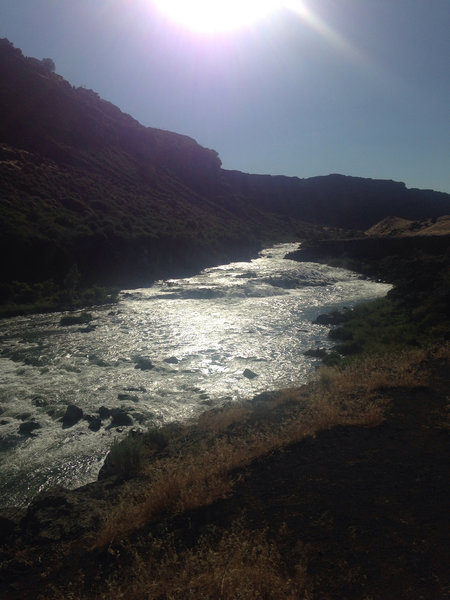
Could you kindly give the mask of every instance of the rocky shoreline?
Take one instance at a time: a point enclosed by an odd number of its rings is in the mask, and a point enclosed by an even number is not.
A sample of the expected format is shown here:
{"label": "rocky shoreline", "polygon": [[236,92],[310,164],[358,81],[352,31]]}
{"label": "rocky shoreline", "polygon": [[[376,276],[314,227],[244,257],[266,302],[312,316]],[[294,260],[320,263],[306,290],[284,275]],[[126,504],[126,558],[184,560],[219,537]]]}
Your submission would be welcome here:
{"label": "rocky shoreline", "polygon": [[[199,598],[235,598],[246,578],[252,580],[249,597],[331,600],[371,598],[377,600],[449,599],[450,523],[448,514],[450,447],[450,419],[448,396],[450,377],[450,346],[441,338],[427,348],[416,345],[383,358],[364,356],[343,368],[330,367],[318,372],[318,379],[301,388],[262,394],[249,403],[205,413],[197,422],[145,434],[132,434],[107,459],[99,480],[76,490],[54,489],[39,495],[25,510],[8,510],[1,515],[0,589],[5,600],[57,600],[64,598],[92,600],[188,598],[199,567],[205,580]],[[228,569],[221,561],[230,561],[237,556],[235,589],[224,593]],[[347,314],[321,315],[320,322],[340,328],[347,325]],[[247,558],[239,553],[251,539],[259,553],[245,571]],[[423,300],[418,284],[401,307],[408,309]],[[373,262],[390,277],[393,262],[386,267],[381,260]],[[234,545],[228,559],[222,555],[232,540]],[[437,332],[446,336],[442,321]],[[440,299],[438,286],[431,295]],[[395,275],[393,283],[406,284]],[[222,573],[217,584],[215,568]],[[66,421],[82,416],[69,414]]]}
{"label": "rocky shoreline", "polygon": [[[301,586],[298,582],[298,598],[362,598],[410,600],[423,596],[443,600],[448,597],[449,522],[447,500],[450,493],[448,473],[450,450],[448,399],[450,356],[440,349],[423,356],[413,368],[422,375],[412,384],[377,388],[377,397],[386,407],[380,424],[327,426],[297,442],[284,445],[258,457],[234,471],[231,492],[202,506],[172,513],[164,510],[142,525],[111,538],[107,544],[93,541],[107,521],[111,530],[120,529],[120,510],[132,516],[134,503],[147,491],[148,481],[142,475],[126,480],[110,473],[106,478],[72,491],[57,489],[39,495],[24,512],[2,516],[1,570],[0,589],[5,600],[63,597],[71,588],[74,598],[117,598],[106,591],[105,583],[111,576],[122,578],[119,588],[123,590],[135,567],[125,559],[129,542],[138,553],[148,554],[150,539],[164,545],[175,543],[180,552],[192,551],[205,535],[213,548],[215,536],[225,534],[237,520],[244,520],[247,533],[264,530],[271,544],[275,544],[282,557],[283,568],[292,575],[300,561],[305,569]],[[189,453],[193,447],[206,448],[215,435],[237,445],[250,429],[261,431],[282,426],[293,407],[292,401],[274,393],[255,399],[245,416],[218,431],[198,427],[173,429],[169,443],[153,444],[147,458],[152,461],[171,454]],[[312,391],[311,384],[302,389],[303,402]],[[275,590],[270,598],[282,598]]]}

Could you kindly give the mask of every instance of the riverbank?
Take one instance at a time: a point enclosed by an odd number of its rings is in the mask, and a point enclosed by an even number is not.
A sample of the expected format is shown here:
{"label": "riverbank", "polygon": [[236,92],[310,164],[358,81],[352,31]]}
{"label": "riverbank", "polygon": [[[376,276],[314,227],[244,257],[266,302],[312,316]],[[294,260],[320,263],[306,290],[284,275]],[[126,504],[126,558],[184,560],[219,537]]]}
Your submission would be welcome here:
{"label": "riverbank", "polygon": [[450,349],[445,347],[413,351],[394,357],[364,359],[345,370],[326,368],[319,371],[316,381],[297,389],[259,396],[251,404],[205,413],[196,423],[151,433],[116,452],[101,481],[72,492],[55,490],[39,497],[14,527],[14,517],[3,521],[3,531],[10,531],[2,550],[2,597],[7,599],[180,598],[256,598],[363,598],[386,599],[447,598],[448,584],[448,458],[450,454],[448,399]]}
{"label": "riverbank", "polygon": [[97,286],[86,287],[58,285],[51,281],[35,284],[15,281],[10,283],[0,284],[0,318],[7,318],[25,315],[77,310],[90,307],[116,303],[119,293],[119,289],[108,288]]}
{"label": "riverbank", "polygon": [[[357,322],[368,325],[355,337],[356,330],[350,319],[338,325],[354,336],[342,343],[365,341],[358,355],[338,349],[339,365],[319,368],[313,381],[302,387],[259,395],[253,401],[210,411],[184,426],[172,425],[130,437],[112,447],[99,481],[73,491],[54,489],[39,496],[26,510],[2,516],[1,591],[5,599],[85,600],[214,598],[331,600],[449,599],[449,498],[450,420],[448,397],[450,373],[450,348],[442,333],[446,328],[430,328],[425,337],[402,341],[400,325],[387,313],[376,343],[371,339],[383,320],[367,306],[350,313]],[[403,300],[395,292],[388,298],[411,323],[420,305],[411,303],[425,297],[417,284]],[[431,295],[433,307],[438,296],[439,285]]]}
{"label": "riverbank", "polygon": [[[323,358],[330,364],[334,364],[344,357],[350,357],[363,353],[395,352],[405,348],[415,348],[433,343],[444,343],[450,340],[450,320],[448,308],[450,304],[450,247],[449,218],[443,217],[437,221],[411,222],[401,219],[387,219],[370,230],[366,236],[353,239],[312,240],[286,257],[294,260],[318,262],[352,269],[371,278],[392,283],[394,288],[382,299],[358,306],[354,310],[341,313],[333,324],[338,325],[331,332],[331,337],[336,343],[335,352]],[[400,226],[407,227],[407,233],[396,234]],[[440,225],[439,235],[436,235],[436,227]]]}

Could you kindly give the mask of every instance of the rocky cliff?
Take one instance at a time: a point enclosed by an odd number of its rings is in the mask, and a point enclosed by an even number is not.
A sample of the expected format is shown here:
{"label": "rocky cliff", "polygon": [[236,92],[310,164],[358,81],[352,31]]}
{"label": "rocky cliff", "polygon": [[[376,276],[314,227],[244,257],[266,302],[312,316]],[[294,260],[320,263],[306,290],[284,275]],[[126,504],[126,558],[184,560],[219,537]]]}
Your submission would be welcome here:
{"label": "rocky cliff", "polygon": [[27,58],[7,40],[0,41],[0,251],[6,258],[0,282],[7,286],[15,280],[34,284],[51,280],[63,285],[74,268],[82,283],[124,286],[145,285],[157,278],[184,274],[212,264],[251,256],[265,243],[300,238],[313,226],[367,228],[391,213],[408,219],[429,218],[450,213],[450,195],[431,191],[409,190],[401,183],[332,175],[307,179],[248,174],[223,170],[217,152],[201,147],[193,138],[143,126],[89,89],[75,88],[53,71],[53,61]]}

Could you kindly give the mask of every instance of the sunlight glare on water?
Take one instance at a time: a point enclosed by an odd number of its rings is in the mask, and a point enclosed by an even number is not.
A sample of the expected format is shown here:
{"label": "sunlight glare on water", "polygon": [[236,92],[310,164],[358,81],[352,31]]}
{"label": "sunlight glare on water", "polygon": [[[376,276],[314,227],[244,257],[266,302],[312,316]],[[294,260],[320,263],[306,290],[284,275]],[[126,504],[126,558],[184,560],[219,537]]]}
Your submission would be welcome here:
{"label": "sunlight glare on water", "polygon": [[[254,261],[225,265],[209,269],[191,278],[158,282],[152,288],[124,291],[115,307],[97,307],[89,311],[93,315],[92,327],[60,326],[60,313],[4,319],[0,324],[2,342],[0,358],[0,505],[24,505],[39,491],[58,484],[72,488],[95,479],[113,438],[126,435],[130,426],[115,426],[110,417],[104,417],[98,431],[89,430],[89,422],[99,418],[99,408],[118,410],[131,418],[131,426],[141,429],[175,420],[186,420],[209,408],[253,396],[262,391],[304,383],[318,362],[302,353],[311,348],[331,346],[327,336],[328,328],[312,323],[318,314],[386,294],[390,286],[365,280],[351,272],[318,264],[294,262],[283,258],[297,244],[282,244],[262,252]],[[62,418],[70,403],[82,408],[85,417],[71,427],[62,428]],[[28,437],[19,431],[19,426],[30,421],[39,425]],[[250,379],[242,374],[248,368],[258,376]]]}

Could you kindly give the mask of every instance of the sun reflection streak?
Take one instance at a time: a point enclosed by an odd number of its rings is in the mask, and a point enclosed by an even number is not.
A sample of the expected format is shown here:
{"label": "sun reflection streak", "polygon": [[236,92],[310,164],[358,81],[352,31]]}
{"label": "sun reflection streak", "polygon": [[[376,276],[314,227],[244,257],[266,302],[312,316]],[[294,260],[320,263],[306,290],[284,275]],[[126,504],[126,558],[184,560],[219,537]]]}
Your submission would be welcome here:
{"label": "sun reflection streak", "polygon": [[303,0],[284,0],[283,6],[297,15],[305,23],[316,31],[336,47],[342,52],[354,60],[360,62],[360,61],[367,62],[368,60],[358,48],[351,44],[349,40],[340,34],[323,20],[319,15],[307,6]]}

